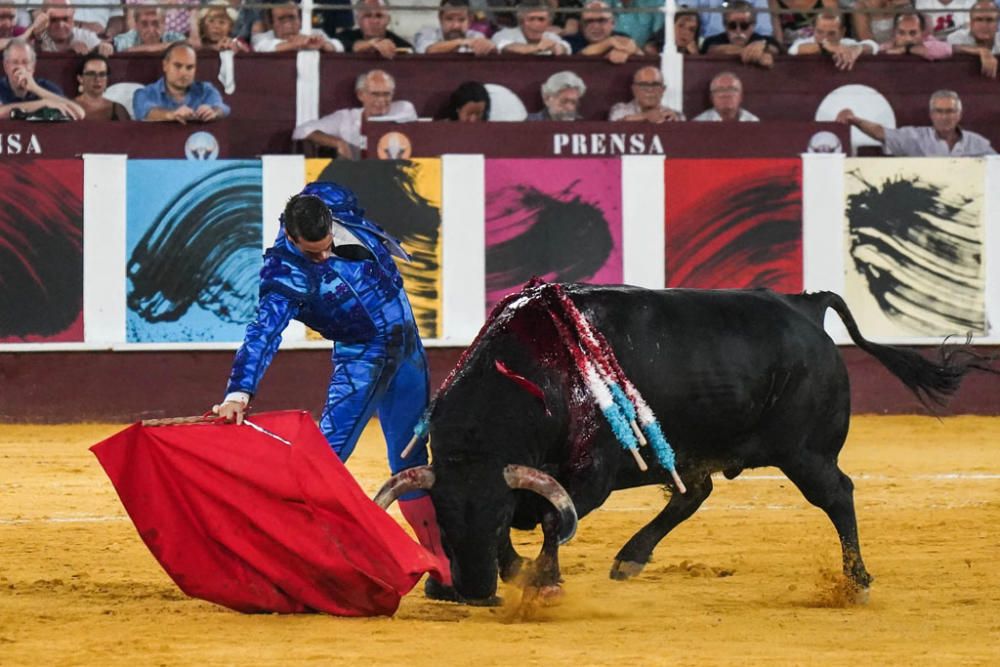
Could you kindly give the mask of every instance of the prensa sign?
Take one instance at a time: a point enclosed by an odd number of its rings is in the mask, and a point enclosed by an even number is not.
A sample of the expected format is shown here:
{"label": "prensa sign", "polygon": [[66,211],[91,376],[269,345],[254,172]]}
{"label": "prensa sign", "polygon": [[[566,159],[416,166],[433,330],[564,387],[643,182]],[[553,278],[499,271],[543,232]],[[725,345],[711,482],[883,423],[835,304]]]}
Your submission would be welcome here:
{"label": "prensa sign", "polygon": [[0,155],[41,154],[42,150],[38,137],[34,134],[8,133],[0,133]]}
{"label": "prensa sign", "polygon": [[664,155],[664,149],[660,137],[655,134],[616,132],[591,132],[587,133],[555,133],[552,137],[552,155],[591,156],[646,155]]}

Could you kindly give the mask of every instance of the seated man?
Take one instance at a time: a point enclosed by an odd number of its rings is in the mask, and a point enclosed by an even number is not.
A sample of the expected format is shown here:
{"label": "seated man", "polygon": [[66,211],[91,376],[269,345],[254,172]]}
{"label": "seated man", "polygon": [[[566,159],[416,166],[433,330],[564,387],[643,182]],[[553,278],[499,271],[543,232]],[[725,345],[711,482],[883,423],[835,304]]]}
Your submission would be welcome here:
{"label": "seated man", "polygon": [[331,39],[321,29],[313,29],[307,34],[302,34],[301,11],[295,2],[286,2],[282,4],[277,4],[264,10],[264,20],[269,30],[252,36],[252,47],[255,52],[273,52],[311,50],[330,52],[343,52],[345,47],[337,40]]}
{"label": "seated man", "polygon": [[540,111],[528,114],[525,120],[534,121],[544,120],[561,121],[571,121],[580,119],[578,111],[580,102],[586,91],[586,86],[580,77],[570,71],[561,71],[550,76],[541,87],[544,108]]}
{"label": "seated man", "polygon": [[798,39],[789,48],[788,53],[793,56],[804,55],[827,54],[831,56],[837,69],[847,71],[852,70],[857,59],[863,54],[877,55],[879,48],[873,40],[858,41],[844,36],[845,30],[842,13],[837,10],[825,10],[813,17],[814,32],[812,36]]}
{"label": "seated man", "polygon": [[418,115],[409,101],[394,101],[395,79],[385,71],[375,69],[359,76],[355,84],[355,92],[362,106],[358,108],[342,109],[321,118],[301,124],[293,130],[292,140],[312,142],[318,146],[335,149],[336,157],[355,159],[360,158],[362,138],[361,128],[362,122],[378,118],[389,119],[399,122],[415,121]]}
{"label": "seated man", "polygon": [[998,36],[998,17],[1000,17],[1000,10],[993,0],[979,0],[973,7],[970,13],[970,25],[968,29],[958,30],[949,35],[947,41],[956,53],[965,53],[975,55],[980,58],[982,75],[993,79],[997,78],[998,64],[996,55],[1000,55],[1000,36]]}
{"label": "seated man", "polygon": [[355,11],[356,28],[338,32],[336,36],[347,52],[364,53],[373,53],[387,59],[393,59],[398,51],[413,51],[412,44],[387,28],[391,19],[387,0],[360,0]]}
{"label": "seated man", "polygon": [[774,39],[758,33],[754,31],[755,14],[752,5],[742,0],[737,0],[726,5],[727,9],[723,15],[725,32],[707,37],[702,43],[701,52],[705,54],[738,56],[744,64],[750,64],[765,68],[773,67],[775,55],[780,52],[780,47]]}
{"label": "seated man", "polygon": [[938,90],[931,95],[929,108],[932,126],[888,128],[880,124],[857,117],[850,109],[843,109],[836,118],[837,122],[849,124],[882,143],[886,154],[896,156],[925,157],[948,157],[996,155],[988,139],[979,134],[960,128],[962,105],[958,94],[950,90]]}
{"label": "seated man", "polygon": [[116,52],[148,52],[159,53],[168,48],[171,44],[185,39],[183,34],[164,30],[163,12],[158,7],[139,6],[131,9],[134,29],[115,36],[113,43]]}
{"label": "seated man", "polygon": [[31,113],[47,108],[56,110],[66,117],[75,120],[82,120],[85,116],[85,111],[77,104],[63,96],[63,92],[57,85],[44,79],[35,79],[36,54],[30,44],[21,38],[11,38],[3,52],[3,61],[4,77],[0,79],[0,120],[10,119],[12,111]]}
{"label": "seated man", "polygon": [[43,13],[48,16],[48,27],[35,35],[38,53],[69,53],[86,54],[95,49],[101,55],[110,56],[114,50],[111,44],[103,41],[93,32],[87,29],[75,27],[74,19],[75,11],[68,0],[47,0]]}
{"label": "seated man", "polygon": [[710,83],[710,97],[713,106],[692,119],[695,121],[748,122],[760,121],[757,116],[742,108],[743,94],[742,82],[736,75],[730,72],[722,72],[715,76]]}
{"label": "seated man", "polygon": [[615,18],[613,13],[608,9],[609,5],[602,0],[592,0],[585,5],[580,21],[582,32],[565,37],[565,41],[569,43],[574,54],[603,57],[613,64],[623,64],[631,55],[641,55],[641,51],[634,41],[623,33],[615,31]]}
{"label": "seated man", "polygon": [[614,104],[609,114],[608,121],[643,121],[655,123],[661,123],[667,121],[680,121],[685,120],[683,113],[663,105],[662,99],[666,89],[662,74],[658,67],[648,66],[641,68],[635,72],[631,86],[633,97],[632,101]]}
{"label": "seated man", "polygon": [[220,93],[211,83],[195,81],[197,61],[195,50],[186,42],[177,42],[169,45],[162,59],[164,76],[152,84],[135,91],[133,98],[134,116],[135,120],[177,122],[183,124],[190,122],[209,122],[229,116],[230,109],[223,101]]}
{"label": "seated man", "polygon": [[527,55],[568,55],[572,52],[570,45],[551,30],[551,9],[546,0],[523,0],[519,3],[517,14],[518,26],[500,30],[493,35],[492,39],[499,53]]}
{"label": "seated man", "polygon": [[893,40],[880,46],[880,53],[890,55],[897,55],[910,54],[928,60],[937,60],[949,58],[952,54],[952,48],[950,44],[938,40],[927,33],[927,24],[926,17],[922,14],[913,10],[904,10],[895,16]]}
{"label": "seated man", "polygon": [[469,0],[442,0],[438,14],[439,26],[429,26],[421,29],[414,37],[415,53],[471,53],[477,56],[481,56],[496,52],[496,46],[483,33],[470,29],[471,13],[469,7]]}
{"label": "seated man", "polygon": [[[766,36],[773,37],[774,25],[769,11],[770,7],[769,0],[749,0],[755,11],[755,24],[752,32]],[[706,37],[724,32],[725,28],[724,12],[714,11],[716,12],[704,12],[700,14],[701,36]],[[697,2],[689,3],[700,9],[724,9],[732,3],[728,0],[701,0]]]}

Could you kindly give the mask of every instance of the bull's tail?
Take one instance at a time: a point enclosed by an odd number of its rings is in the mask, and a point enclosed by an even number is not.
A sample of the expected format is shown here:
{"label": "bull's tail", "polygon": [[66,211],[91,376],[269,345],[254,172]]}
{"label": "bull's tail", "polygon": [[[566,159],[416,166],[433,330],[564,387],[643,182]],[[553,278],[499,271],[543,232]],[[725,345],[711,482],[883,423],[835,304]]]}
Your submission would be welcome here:
{"label": "bull's tail", "polygon": [[839,295],[831,292],[820,292],[807,296],[813,305],[818,305],[819,323],[822,327],[822,314],[828,308],[832,308],[844,323],[852,340],[859,348],[872,355],[907,386],[925,406],[933,410],[931,403],[941,406],[946,404],[948,399],[959,387],[965,375],[973,369],[1000,374],[1000,371],[990,365],[995,358],[976,354],[967,345],[947,345],[947,338],[939,348],[939,360],[935,363],[925,358],[912,349],[874,343],[865,339],[847,305]]}

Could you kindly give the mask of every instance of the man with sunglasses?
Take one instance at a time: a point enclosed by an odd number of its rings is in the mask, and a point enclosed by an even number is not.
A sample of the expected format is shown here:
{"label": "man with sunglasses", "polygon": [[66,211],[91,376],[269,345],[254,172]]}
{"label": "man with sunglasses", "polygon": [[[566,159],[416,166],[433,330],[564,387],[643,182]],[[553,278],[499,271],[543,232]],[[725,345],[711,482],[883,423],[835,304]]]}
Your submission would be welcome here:
{"label": "man with sunglasses", "polygon": [[727,3],[727,9],[723,15],[725,32],[707,37],[702,44],[701,52],[705,54],[738,56],[744,64],[754,65],[764,68],[772,68],[774,63],[774,56],[780,52],[780,45],[771,37],[755,32],[755,14],[753,6],[747,2],[739,1]]}
{"label": "man with sunglasses", "polygon": [[[702,10],[700,15],[701,23],[700,27],[701,31],[700,36],[705,37],[724,32],[724,14],[722,10],[727,8],[732,4],[732,0],[701,0],[697,2],[678,3],[681,7],[684,3]],[[755,18],[754,32],[767,36],[773,36],[773,24],[769,10],[769,0],[748,0],[755,10]],[[708,12],[707,9],[715,9],[721,11]]]}
{"label": "man with sunglasses", "polygon": [[950,90],[938,90],[931,95],[929,106],[931,126],[892,128],[885,127],[878,123],[857,117],[851,109],[843,109],[836,118],[837,122],[852,125],[871,137],[883,143],[884,153],[894,156],[923,157],[973,157],[996,154],[988,139],[976,133],[961,128],[959,124],[962,116],[962,103],[957,93]]}
{"label": "man with sunglasses", "polygon": [[39,53],[76,53],[82,55],[96,49],[97,53],[106,57],[111,55],[114,51],[112,44],[99,38],[97,34],[88,29],[75,27],[75,10],[68,0],[48,0],[43,11],[48,17],[48,25],[44,30],[36,34],[36,42]]}
{"label": "man with sunglasses", "polygon": [[585,6],[580,18],[581,32],[564,37],[576,55],[603,57],[613,64],[623,64],[631,55],[641,55],[641,48],[626,34],[615,30],[616,20],[607,3],[602,0],[591,0]]}
{"label": "man with sunglasses", "polygon": [[998,19],[1000,19],[1000,10],[993,0],[979,0],[972,8],[970,15],[970,23],[968,28],[956,31],[948,36],[947,42],[952,45],[954,52],[975,55],[980,58],[982,76],[996,80],[998,71],[998,62],[997,57],[1000,53],[1000,35],[998,35]]}

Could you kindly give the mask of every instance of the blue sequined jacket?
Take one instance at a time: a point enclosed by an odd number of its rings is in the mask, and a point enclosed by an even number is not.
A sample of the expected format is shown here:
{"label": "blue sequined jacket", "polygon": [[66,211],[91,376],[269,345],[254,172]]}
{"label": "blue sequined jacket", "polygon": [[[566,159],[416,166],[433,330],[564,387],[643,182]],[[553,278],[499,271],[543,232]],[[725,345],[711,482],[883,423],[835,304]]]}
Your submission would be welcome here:
{"label": "blue sequined jacket", "polygon": [[274,245],[266,251],[260,275],[260,300],[256,319],[247,326],[244,342],[236,355],[226,393],[241,391],[252,395],[278,348],[282,333],[292,319],[299,320],[329,340],[348,344],[366,342],[388,345],[390,337],[398,338],[401,328],[417,328],[402,286],[402,279],[386,244],[384,232],[368,220],[357,218],[351,220],[348,229],[374,254],[374,260],[354,261],[334,257],[318,263],[309,260],[290,242],[282,231]]}

